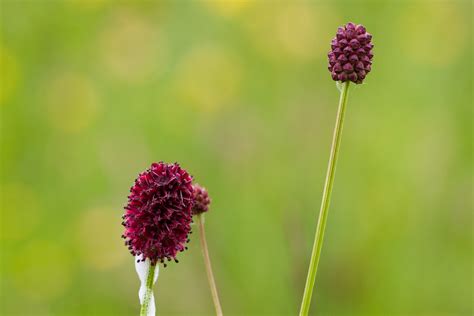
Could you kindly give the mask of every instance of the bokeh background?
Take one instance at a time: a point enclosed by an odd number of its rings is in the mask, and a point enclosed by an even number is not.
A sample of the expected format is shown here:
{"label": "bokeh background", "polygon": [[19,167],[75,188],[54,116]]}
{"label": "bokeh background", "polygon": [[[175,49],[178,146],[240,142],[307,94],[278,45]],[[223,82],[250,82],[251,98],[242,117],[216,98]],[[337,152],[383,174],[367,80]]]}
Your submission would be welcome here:
{"label": "bokeh background", "polygon": [[[295,315],[299,308],[315,229],[339,94],[326,68],[328,46],[338,26],[348,21],[363,23],[373,35],[375,46],[374,66],[364,85],[351,88],[341,153],[312,309],[312,315],[473,315],[472,46],[472,1],[328,1],[320,2],[298,1],[113,1],[109,0],[40,1],[1,1],[1,64],[1,315],[138,315],[138,284],[132,258],[120,238],[122,209],[135,176],[155,161],[179,162],[212,194],[213,206],[206,218],[208,240],[225,315]],[[213,309],[196,233],[188,251],[179,256],[180,262],[162,270],[155,290],[159,315],[213,315]]]}

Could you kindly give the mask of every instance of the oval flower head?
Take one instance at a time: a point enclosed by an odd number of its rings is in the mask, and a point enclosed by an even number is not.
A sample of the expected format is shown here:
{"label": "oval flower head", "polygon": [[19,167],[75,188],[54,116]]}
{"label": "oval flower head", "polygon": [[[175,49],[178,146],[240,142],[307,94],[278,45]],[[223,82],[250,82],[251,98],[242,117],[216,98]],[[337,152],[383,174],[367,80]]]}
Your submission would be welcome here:
{"label": "oval flower head", "polygon": [[344,27],[339,27],[336,36],[332,39],[331,46],[331,50],[328,54],[329,63],[328,68],[331,73],[333,80],[342,82],[351,81],[357,84],[361,84],[371,69],[373,55],[372,51],[373,45],[371,41],[372,35],[366,31],[365,26],[359,25],[349,22]]}
{"label": "oval flower head", "polygon": [[184,250],[191,229],[193,197],[192,177],[176,163],[171,164],[161,163],[153,163],[149,169],[139,175],[130,191],[123,224],[125,228],[124,238],[132,255],[141,257],[143,261],[148,258],[153,265],[159,262],[163,263],[165,259],[176,259],[177,253]]}

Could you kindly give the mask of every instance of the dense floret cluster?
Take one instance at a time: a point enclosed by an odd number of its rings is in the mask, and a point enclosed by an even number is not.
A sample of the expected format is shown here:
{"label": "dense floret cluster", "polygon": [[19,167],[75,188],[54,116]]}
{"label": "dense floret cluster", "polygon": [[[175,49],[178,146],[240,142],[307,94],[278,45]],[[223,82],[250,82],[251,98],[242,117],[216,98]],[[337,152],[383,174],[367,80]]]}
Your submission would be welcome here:
{"label": "dense floret cluster", "polygon": [[194,205],[192,209],[193,216],[194,215],[195,215],[203,213],[208,211],[211,200],[210,199],[207,190],[197,184],[195,184],[194,186],[193,184],[194,194]]}
{"label": "dense floret cluster", "polygon": [[153,264],[166,260],[176,259],[177,253],[186,249],[185,244],[189,241],[188,236],[191,230],[193,199],[192,177],[176,163],[172,164],[161,163],[153,163],[149,169],[139,175],[131,189],[122,223],[125,227],[125,231],[122,236],[132,255],[137,256],[141,255],[142,260],[149,258]]}
{"label": "dense floret cluster", "polygon": [[331,50],[328,54],[329,64],[328,68],[331,73],[333,80],[342,82],[351,81],[357,84],[361,84],[371,69],[373,55],[372,51],[373,45],[371,41],[372,35],[366,31],[365,27],[361,25],[357,25],[349,23],[343,27],[339,27],[336,36],[331,43]]}

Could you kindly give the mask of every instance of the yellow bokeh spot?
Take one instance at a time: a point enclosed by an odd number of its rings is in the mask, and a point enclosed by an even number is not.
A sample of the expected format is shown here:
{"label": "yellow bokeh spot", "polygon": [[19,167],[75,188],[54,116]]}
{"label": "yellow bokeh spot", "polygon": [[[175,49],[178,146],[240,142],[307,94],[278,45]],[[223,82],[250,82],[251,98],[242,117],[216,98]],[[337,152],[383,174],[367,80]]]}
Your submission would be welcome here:
{"label": "yellow bokeh spot", "polygon": [[265,8],[260,8],[256,10],[254,15],[249,16],[245,23],[247,29],[252,38],[256,47],[263,53],[272,57],[284,57],[296,61],[306,62],[312,59],[321,58],[325,57],[329,47],[327,43],[331,38],[327,35],[333,33],[333,21],[338,19],[336,19],[333,12],[329,7],[320,5],[315,7],[303,2],[298,2],[287,4],[280,4],[265,11],[265,16],[259,13]]}
{"label": "yellow bokeh spot", "polygon": [[275,22],[275,34],[278,40],[281,44],[282,49],[288,54],[297,58],[303,59],[307,59],[314,57],[317,47],[317,43],[314,32],[317,30],[316,21],[316,17],[312,10],[302,5],[292,5],[284,10],[277,11]]}
{"label": "yellow bokeh spot", "polygon": [[[98,139],[99,146],[98,149],[98,157],[104,171],[109,178],[111,185],[119,185],[128,175],[132,175],[136,173],[136,171],[143,167],[143,162],[151,160],[152,156],[150,152],[150,147],[142,137],[136,137],[132,131],[125,129],[119,130],[110,130],[108,134],[104,137]],[[123,148],[128,148],[124,152]]]}
{"label": "yellow bokeh spot", "polygon": [[456,61],[456,57],[460,54],[469,42],[469,35],[468,31],[471,26],[467,20],[463,11],[457,2],[441,2],[428,5],[422,3],[415,6],[411,6],[404,12],[400,18],[399,34],[400,47],[408,57],[418,62],[437,65],[446,65]]}
{"label": "yellow bokeh spot", "polygon": [[242,69],[239,63],[234,56],[216,47],[204,46],[200,46],[191,51],[178,66],[175,87],[176,94],[185,102],[204,111],[213,111],[221,107],[225,107],[230,105],[234,102],[239,90],[242,74]]}
{"label": "yellow bokeh spot", "polygon": [[22,184],[4,184],[0,189],[1,227],[1,235],[2,240],[16,241],[26,239],[37,226],[39,221],[39,208],[37,196],[30,188]]}
{"label": "yellow bokeh spot", "polygon": [[0,46],[0,105],[4,104],[14,92],[19,82],[20,78],[20,71],[18,63],[15,57],[8,51],[4,48]]}
{"label": "yellow bokeh spot", "polygon": [[62,131],[70,133],[75,133],[81,131],[89,126],[93,122],[97,115],[99,104],[95,88],[89,80],[80,75],[72,73],[62,73],[51,78],[44,86],[45,92],[46,113],[52,125]]}
{"label": "yellow bokeh spot", "polygon": [[140,83],[144,82],[152,76],[161,73],[165,67],[167,50],[164,32],[160,32],[158,26],[153,24],[145,18],[131,11],[123,9],[118,9],[112,16],[99,37],[99,46],[101,59],[107,73],[122,81],[133,83]]}
{"label": "yellow bokeh spot", "polygon": [[120,225],[121,221],[122,210],[114,210],[103,208],[93,208],[83,212],[77,223],[76,232],[76,242],[81,254],[81,260],[88,266],[94,269],[100,270],[104,270],[112,268],[120,264],[129,256],[128,249],[124,246],[123,241],[120,237],[123,233],[123,227]]}
{"label": "yellow bokeh spot", "polygon": [[242,11],[246,8],[252,5],[256,1],[252,0],[200,0],[203,4],[216,13],[223,16],[231,16],[236,14]]}
{"label": "yellow bokeh spot", "polygon": [[18,292],[32,300],[43,301],[47,301],[62,295],[70,284],[71,278],[71,263],[66,251],[51,241],[40,241],[36,240],[18,250],[15,256],[8,262],[9,268],[8,268],[12,281]]}
{"label": "yellow bokeh spot", "polygon": [[66,2],[75,8],[86,10],[97,10],[105,6],[109,1],[110,0],[66,0]]}

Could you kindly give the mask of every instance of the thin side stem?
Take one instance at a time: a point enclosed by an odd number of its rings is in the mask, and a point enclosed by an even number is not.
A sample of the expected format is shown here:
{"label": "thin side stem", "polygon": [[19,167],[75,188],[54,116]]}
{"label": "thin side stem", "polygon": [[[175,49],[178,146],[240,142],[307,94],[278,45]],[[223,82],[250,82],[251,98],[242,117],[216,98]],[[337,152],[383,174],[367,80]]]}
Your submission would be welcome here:
{"label": "thin side stem", "polygon": [[206,238],[202,214],[196,215],[198,227],[199,227],[200,237],[202,252],[206,269],[208,280],[211,291],[212,297],[214,303],[216,314],[218,316],[223,316],[222,310],[219,299],[216,285],[213,273],[209,253]]}
{"label": "thin side stem", "polygon": [[310,262],[302,303],[300,311],[300,316],[304,316],[308,315],[319,261],[320,258],[328,212],[335,175],[336,165],[341,139],[344,117],[346,107],[349,84],[349,82],[342,83],[342,85],[336,122],[334,130],[332,143],[326,177],[319,216]]}
{"label": "thin side stem", "polygon": [[153,291],[153,281],[155,272],[156,264],[150,264],[146,282],[146,290],[142,305],[141,306],[140,312],[140,316],[147,316],[150,303],[150,301]]}

